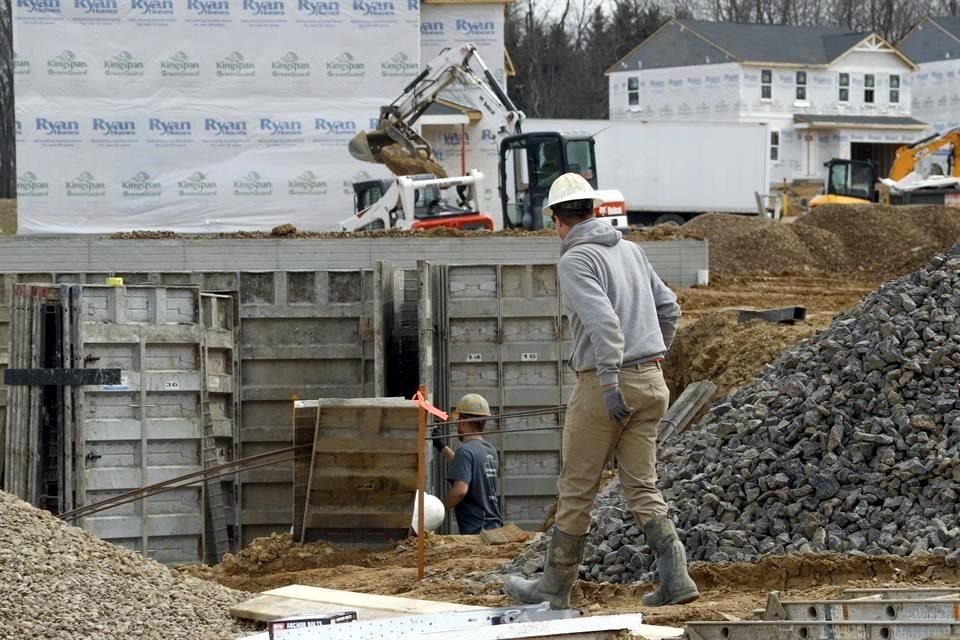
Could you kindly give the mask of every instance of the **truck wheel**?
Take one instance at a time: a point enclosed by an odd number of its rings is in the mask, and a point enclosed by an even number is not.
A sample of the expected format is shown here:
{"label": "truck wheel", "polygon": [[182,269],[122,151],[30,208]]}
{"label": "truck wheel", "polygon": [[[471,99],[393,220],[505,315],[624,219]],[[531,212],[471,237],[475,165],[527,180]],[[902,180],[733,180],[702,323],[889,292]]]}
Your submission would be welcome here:
{"label": "truck wheel", "polygon": [[667,214],[663,214],[656,218],[654,222],[655,225],[668,224],[678,226],[683,225],[686,221],[684,217],[678,214],[668,213]]}

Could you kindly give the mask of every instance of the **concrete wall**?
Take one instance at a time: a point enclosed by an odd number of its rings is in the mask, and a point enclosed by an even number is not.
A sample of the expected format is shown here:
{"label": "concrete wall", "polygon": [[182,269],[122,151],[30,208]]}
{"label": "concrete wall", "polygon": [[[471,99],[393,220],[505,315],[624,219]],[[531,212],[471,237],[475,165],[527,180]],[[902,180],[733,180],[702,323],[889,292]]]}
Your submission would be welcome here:
{"label": "concrete wall", "polygon": [[[225,239],[113,240],[81,236],[68,237],[0,237],[0,273],[56,272],[61,273],[133,273],[154,272],[277,271],[373,268],[379,260],[389,261],[404,269],[415,268],[418,259],[453,264],[541,263],[559,259],[559,241],[550,236],[445,238],[441,237],[368,239],[364,238],[229,240]],[[652,264],[665,281],[678,288],[696,284],[698,271],[708,269],[706,241],[683,240],[677,241],[640,243]]]}

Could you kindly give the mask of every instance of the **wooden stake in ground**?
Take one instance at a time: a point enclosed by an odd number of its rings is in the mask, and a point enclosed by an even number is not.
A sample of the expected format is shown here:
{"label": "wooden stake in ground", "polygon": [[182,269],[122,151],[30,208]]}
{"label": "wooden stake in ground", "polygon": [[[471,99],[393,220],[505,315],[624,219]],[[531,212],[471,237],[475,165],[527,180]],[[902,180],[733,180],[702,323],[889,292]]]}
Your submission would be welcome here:
{"label": "wooden stake in ground", "polygon": [[[418,409],[418,444],[417,469],[417,579],[422,581],[425,571],[425,460],[426,430],[427,411],[422,403]],[[427,391],[425,385],[420,385],[419,394],[423,399],[427,399]]]}

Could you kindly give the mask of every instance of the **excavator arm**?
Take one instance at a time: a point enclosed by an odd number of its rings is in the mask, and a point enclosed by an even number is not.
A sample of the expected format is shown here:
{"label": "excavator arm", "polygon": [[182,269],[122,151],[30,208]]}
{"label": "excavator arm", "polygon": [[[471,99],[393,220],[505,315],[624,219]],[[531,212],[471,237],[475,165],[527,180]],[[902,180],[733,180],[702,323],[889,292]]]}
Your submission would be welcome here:
{"label": "excavator arm", "polygon": [[915,170],[918,163],[925,158],[931,155],[946,145],[952,145],[950,175],[960,178],[960,135],[960,129],[953,129],[944,134],[935,134],[911,144],[900,147],[897,151],[890,173],[889,178],[896,182],[901,180]]}
{"label": "excavator arm", "polygon": [[[458,47],[444,49],[437,57],[430,61],[394,102],[381,108],[377,128],[371,131],[361,131],[349,142],[348,149],[353,157],[362,161],[385,164],[397,175],[427,173],[446,178],[446,172],[435,160],[431,146],[414,128],[414,124],[451,84],[457,81],[469,89],[479,89],[476,99],[485,116],[490,118],[497,133],[511,135],[520,132],[520,123],[524,116],[513,104],[482,60],[474,44],[465,44]],[[479,67],[480,73],[474,70],[473,65]]]}

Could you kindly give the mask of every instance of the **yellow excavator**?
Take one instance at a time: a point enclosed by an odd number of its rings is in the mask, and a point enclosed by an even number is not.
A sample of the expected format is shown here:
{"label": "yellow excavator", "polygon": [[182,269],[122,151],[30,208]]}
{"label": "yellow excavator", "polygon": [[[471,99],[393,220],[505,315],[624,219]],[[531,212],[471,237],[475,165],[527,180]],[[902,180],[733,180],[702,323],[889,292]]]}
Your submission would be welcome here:
{"label": "yellow excavator", "polygon": [[[826,204],[866,204],[878,202],[882,199],[876,187],[877,179],[876,167],[869,161],[833,159],[824,164],[828,169],[824,193],[813,197],[809,203],[810,209]],[[915,171],[919,163],[945,146],[951,145],[947,171],[936,167],[932,173],[960,179],[960,129],[954,129],[942,134],[935,134],[898,149],[888,178],[894,182],[899,182]],[[944,194],[957,192],[955,188],[943,189],[934,188],[919,190],[897,196],[887,193],[882,201],[889,204],[950,204]]]}

